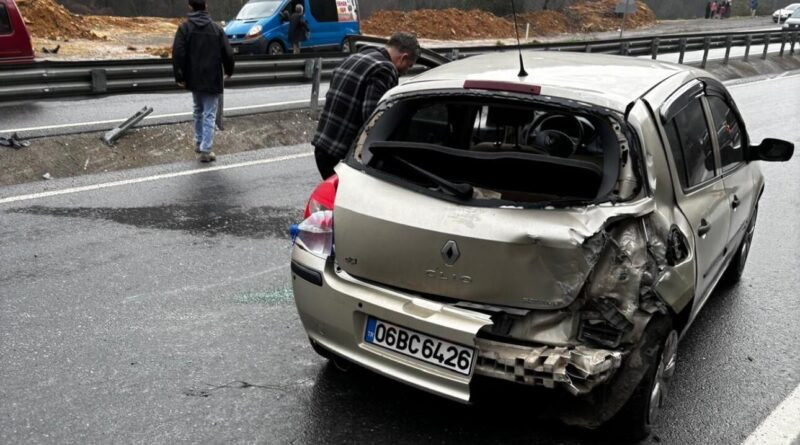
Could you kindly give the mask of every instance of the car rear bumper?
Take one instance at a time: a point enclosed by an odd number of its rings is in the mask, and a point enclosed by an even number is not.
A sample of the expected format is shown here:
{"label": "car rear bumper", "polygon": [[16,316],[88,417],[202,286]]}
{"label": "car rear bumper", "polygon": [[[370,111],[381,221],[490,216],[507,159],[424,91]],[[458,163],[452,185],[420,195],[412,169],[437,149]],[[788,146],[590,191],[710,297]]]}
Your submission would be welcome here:
{"label": "car rear bumper", "polygon": [[[528,385],[563,388],[575,395],[588,393],[598,384],[608,380],[620,366],[622,353],[584,347],[519,346],[478,338],[478,331],[492,323],[489,315],[436,302],[361,281],[347,274],[332,262],[317,257],[296,246],[291,257],[294,295],[300,317],[310,339],[323,349],[375,372],[437,395],[465,403],[470,402],[470,385],[473,375],[481,375]],[[449,342],[475,349],[472,374],[465,376],[365,342],[365,333],[368,317],[372,317]]]}

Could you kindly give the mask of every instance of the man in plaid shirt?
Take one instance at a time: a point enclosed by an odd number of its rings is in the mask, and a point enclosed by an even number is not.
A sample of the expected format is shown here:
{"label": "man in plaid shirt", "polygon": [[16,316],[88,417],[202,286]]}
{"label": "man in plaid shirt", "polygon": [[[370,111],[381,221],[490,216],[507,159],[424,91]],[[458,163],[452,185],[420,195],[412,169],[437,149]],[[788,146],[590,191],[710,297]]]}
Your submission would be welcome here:
{"label": "man in plaid shirt", "polygon": [[397,85],[399,76],[405,74],[416,62],[422,51],[415,35],[400,32],[392,36],[385,48],[368,48],[347,58],[334,72],[316,133],[312,141],[315,151],[316,162],[323,179],[327,179],[334,174],[334,167],[346,156],[360,129],[377,107],[379,101],[386,92]]}

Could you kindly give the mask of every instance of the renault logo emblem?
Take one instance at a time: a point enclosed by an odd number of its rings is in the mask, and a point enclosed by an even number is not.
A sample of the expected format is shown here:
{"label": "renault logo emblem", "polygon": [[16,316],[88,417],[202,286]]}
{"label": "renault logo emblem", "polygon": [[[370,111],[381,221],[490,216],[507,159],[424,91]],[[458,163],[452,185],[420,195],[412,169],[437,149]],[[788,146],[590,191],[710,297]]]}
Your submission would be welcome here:
{"label": "renault logo emblem", "polygon": [[460,251],[458,246],[455,241],[449,240],[444,246],[441,251],[441,255],[444,261],[445,265],[449,266],[453,266],[457,262],[460,257]]}

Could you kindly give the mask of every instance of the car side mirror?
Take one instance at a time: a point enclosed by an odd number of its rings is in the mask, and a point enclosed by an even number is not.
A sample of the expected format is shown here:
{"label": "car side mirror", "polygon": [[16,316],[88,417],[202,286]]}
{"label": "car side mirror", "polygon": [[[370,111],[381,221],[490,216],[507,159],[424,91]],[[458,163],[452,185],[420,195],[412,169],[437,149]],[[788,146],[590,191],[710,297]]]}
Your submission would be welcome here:
{"label": "car side mirror", "polygon": [[289,11],[283,11],[282,13],[281,11],[280,18],[281,22],[287,22],[290,20],[290,16],[288,12]]}
{"label": "car side mirror", "polygon": [[794,144],[790,142],[777,139],[764,139],[760,145],[750,147],[748,160],[753,161],[782,162],[786,162],[792,159],[794,152]]}

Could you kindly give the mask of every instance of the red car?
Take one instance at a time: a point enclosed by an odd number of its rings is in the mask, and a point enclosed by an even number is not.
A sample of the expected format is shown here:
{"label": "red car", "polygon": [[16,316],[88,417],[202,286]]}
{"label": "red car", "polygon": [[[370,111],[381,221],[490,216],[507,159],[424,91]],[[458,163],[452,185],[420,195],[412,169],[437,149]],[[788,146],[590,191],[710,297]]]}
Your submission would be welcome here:
{"label": "red car", "polygon": [[34,54],[31,42],[30,36],[17,6],[14,0],[0,0],[0,64],[30,62],[34,60]]}

